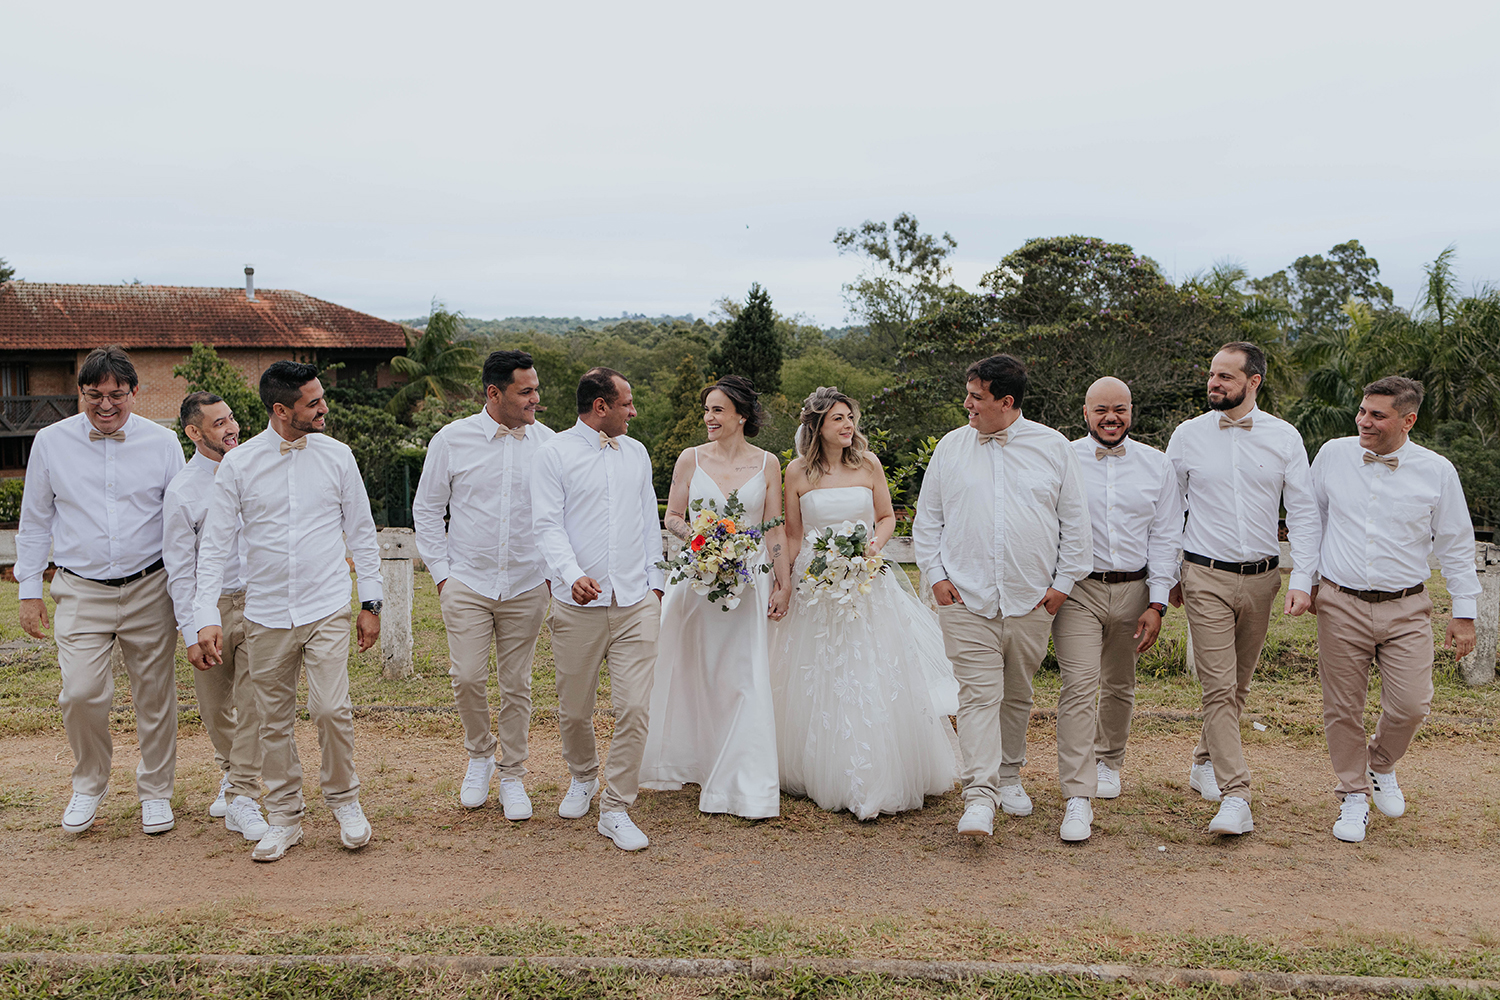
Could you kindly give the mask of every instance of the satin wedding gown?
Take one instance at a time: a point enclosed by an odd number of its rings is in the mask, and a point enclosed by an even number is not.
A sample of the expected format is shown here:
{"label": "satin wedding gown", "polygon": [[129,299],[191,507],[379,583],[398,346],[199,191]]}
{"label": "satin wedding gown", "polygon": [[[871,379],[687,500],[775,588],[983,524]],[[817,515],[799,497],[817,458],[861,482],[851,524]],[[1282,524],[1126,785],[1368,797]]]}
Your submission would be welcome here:
{"label": "satin wedding gown", "polygon": [[[852,621],[835,618],[829,600],[809,606],[800,595],[794,595],[788,615],[772,628],[772,678],[781,784],[788,793],[804,795],[829,811],[848,809],[860,819],[922,807],[925,795],[941,795],[953,789],[958,772],[946,716],[956,712],[958,691],[936,618],[897,577],[903,569],[893,562],[863,599],[860,616]],[[805,533],[856,520],[874,529],[873,493],[867,486],[813,489],[800,498]],[[799,581],[813,555],[804,538],[790,579]]]}
{"label": "satin wedding gown", "polygon": [[[731,612],[695,593],[686,582],[667,586],[662,603],[662,617],[646,747],[640,774],[642,788],[674,791],[689,782],[700,785],[699,808],[704,813],[729,813],[747,818],[778,817],[780,798],[768,659],[767,616],[772,574],[754,571],[737,607]],[[760,471],[736,491],[745,508],[741,523],[756,524],[763,522],[767,489],[766,466],[773,459],[767,454]],[[690,483],[689,499],[713,499],[722,512],[727,499],[709,473],[697,467]],[[763,548],[752,569],[764,558]]]}

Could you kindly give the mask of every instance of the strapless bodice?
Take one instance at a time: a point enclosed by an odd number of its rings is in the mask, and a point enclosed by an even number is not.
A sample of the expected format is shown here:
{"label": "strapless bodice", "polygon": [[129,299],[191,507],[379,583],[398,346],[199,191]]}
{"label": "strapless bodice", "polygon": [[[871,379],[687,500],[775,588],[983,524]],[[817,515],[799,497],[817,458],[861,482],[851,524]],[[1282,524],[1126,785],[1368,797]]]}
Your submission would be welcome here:
{"label": "strapless bodice", "polygon": [[845,521],[863,521],[872,531],[875,523],[873,503],[873,491],[868,487],[857,486],[853,487],[834,487],[811,490],[801,495],[800,502],[804,533],[838,525]]}

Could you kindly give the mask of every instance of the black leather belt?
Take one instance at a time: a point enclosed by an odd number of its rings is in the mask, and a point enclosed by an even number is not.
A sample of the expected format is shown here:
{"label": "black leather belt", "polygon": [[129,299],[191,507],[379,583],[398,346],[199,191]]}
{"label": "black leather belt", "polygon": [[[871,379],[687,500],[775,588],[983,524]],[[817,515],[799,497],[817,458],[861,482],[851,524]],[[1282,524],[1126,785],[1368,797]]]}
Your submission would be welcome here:
{"label": "black leather belt", "polygon": [[165,563],[159,557],[156,561],[136,573],[120,578],[101,580],[85,577],[65,567],[60,567],[65,573],[96,583],[112,587],[120,587],[136,581],[163,568]]}
{"label": "black leather belt", "polygon": [[1273,556],[1259,561],[1239,563],[1216,560],[1192,552],[1184,552],[1183,557],[1185,561],[1210,568],[1242,575],[1255,575],[1275,569],[1279,566],[1279,556]]}
{"label": "black leather belt", "polygon": [[1425,584],[1421,583],[1406,589],[1395,591],[1358,590],[1334,583],[1335,589],[1369,603],[1380,603],[1395,600],[1422,593],[1425,589]]}
{"label": "black leather belt", "polygon": [[1099,581],[1111,584],[1140,581],[1146,579],[1148,575],[1148,570],[1144,568],[1136,571],[1114,571],[1090,573],[1087,578],[1091,580]]}

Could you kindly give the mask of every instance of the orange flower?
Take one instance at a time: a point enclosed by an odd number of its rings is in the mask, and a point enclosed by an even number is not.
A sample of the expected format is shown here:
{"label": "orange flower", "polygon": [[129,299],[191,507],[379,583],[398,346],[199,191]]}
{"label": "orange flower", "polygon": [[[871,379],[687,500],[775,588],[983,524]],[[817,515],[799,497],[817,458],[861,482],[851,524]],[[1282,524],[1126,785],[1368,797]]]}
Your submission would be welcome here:
{"label": "orange flower", "polygon": [[720,520],[720,525],[725,529],[727,533],[732,535],[737,533],[737,528],[735,522],[731,519],[725,518]]}
{"label": "orange flower", "polygon": [[701,534],[694,537],[690,544],[691,551],[696,552],[700,551],[706,543],[706,538]]}

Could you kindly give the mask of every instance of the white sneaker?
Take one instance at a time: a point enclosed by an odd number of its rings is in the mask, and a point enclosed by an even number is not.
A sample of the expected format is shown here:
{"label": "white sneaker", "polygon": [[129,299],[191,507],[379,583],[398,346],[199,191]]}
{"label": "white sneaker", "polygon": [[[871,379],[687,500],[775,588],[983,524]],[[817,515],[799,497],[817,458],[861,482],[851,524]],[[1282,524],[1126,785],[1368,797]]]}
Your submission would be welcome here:
{"label": "white sneaker", "polygon": [[558,807],[558,815],[563,818],[574,819],[583,817],[589,810],[592,797],[599,791],[599,783],[597,779],[587,782],[581,782],[573,777],[568,791]]}
{"label": "white sneaker", "polygon": [[517,822],[529,819],[533,814],[532,804],[521,779],[502,779],[500,783],[500,794],[506,819]]}
{"label": "white sneaker", "polygon": [[1097,783],[1096,797],[1103,799],[1113,799],[1119,797],[1121,793],[1121,772],[1111,768],[1101,761],[1096,763]]}
{"label": "white sneaker", "polygon": [[993,836],[994,807],[989,801],[976,800],[968,803],[957,827],[957,832],[962,835],[975,836]]}
{"label": "white sneaker", "polygon": [[97,795],[90,795],[74,792],[71,797],[62,817],[61,824],[65,831],[71,833],[80,833],[90,828],[95,820],[98,807],[105,795],[104,791]]}
{"label": "white sneaker", "polygon": [[1211,760],[1200,764],[1195,764],[1191,766],[1189,782],[1191,789],[1198,792],[1205,801],[1216,802],[1221,801],[1221,794]]}
{"label": "white sneaker", "polygon": [[1006,814],[1017,817],[1027,817],[1033,812],[1033,803],[1020,783],[1012,785],[1002,786],[999,790],[999,797],[1001,808]]}
{"label": "white sneaker", "polygon": [[1382,775],[1367,769],[1367,776],[1372,788],[1372,798],[1376,807],[1387,817],[1398,818],[1404,814],[1405,804],[1404,794],[1399,787],[1394,772]]}
{"label": "white sneaker", "polygon": [[1345,796],[1341,804],[1339,819],[1333,824],[1333,833],[1336,838],[1344,842],[1357,843],[1364,841],[1369,818],[1369,806],[1363,793],[1350,793]]}
{"label": "white sneaker", "polygon": [[353,850],[363,847],[369,842],[372,836],[372,830],[358,800],[333,809],[334,815],[340,825],[340,841],[346,848]]}
{"label": "white sneaker", "polygon": [[227,814],[229,805],[227,794],[231,787],[231,782],[227,775],[222,775],[217,796],[209,806],[208,811],[211,818],[224,818]]}
{"label": "white sneaker", "polygon": [[1223,799],[1220,809],[1214,819],[1210,822],[1208,830],[1212,833],[1231,835],[1239,835],[1253,831],[1254,827],[1253,820],[1248,802],[1244,799],[1236,796],[1230,796]]}
{"label": "white sneaker", "polygon": [[496,770],[496,766],[493,755],[485,758],[470,758],[462,785],[460,799],[462,806],[469,809],[479,808],[486,803],[489,795],[492,777]]}
{"label": "white sneaker", "polygon": [[175,819],[168,799],[161,798],[142,801],[142,823],[143,831],[148,834],[159,834],[172,830],[175,825]]}
{"label": "white sneaker", "polygon": [[259,841],[269,833],[270,826],[262,816],[259,804],[248,796],[238,795],[231,803],[225,816],[225,826],[228,831],[240,833],[248,841]]}
{"label": "white sneaker", "polygon": [[599,833],[609,838],[621,849],[627,851],[636,851],[646,848],[649,844],[647,837],[632,821],[626,811],[602,812],[597,828]]}
{"label": "white sneaker", "polygon": [[287,826],[271,825],[267,834],[261,838],[252,852],[252,859],[259,862],[273,862],[279,860],[291,846],[299,844],[302,840],[302,829],[300,823]]}
{"label": "white sneaker", "polygon": [[1084,797],[1072,797],[1067,800],[1064,818],[1060,828],[1060,837],[1064,842],[1081,842],[1090,839],[1093,814],[1090,798]]}

